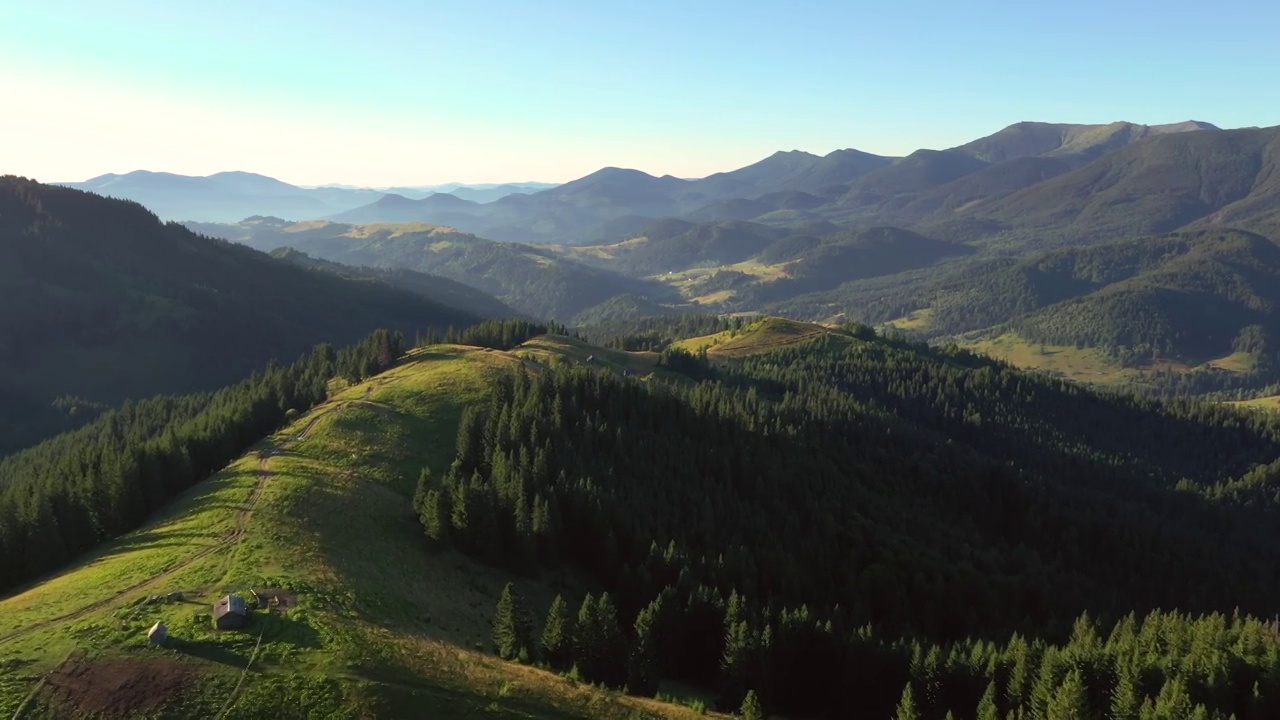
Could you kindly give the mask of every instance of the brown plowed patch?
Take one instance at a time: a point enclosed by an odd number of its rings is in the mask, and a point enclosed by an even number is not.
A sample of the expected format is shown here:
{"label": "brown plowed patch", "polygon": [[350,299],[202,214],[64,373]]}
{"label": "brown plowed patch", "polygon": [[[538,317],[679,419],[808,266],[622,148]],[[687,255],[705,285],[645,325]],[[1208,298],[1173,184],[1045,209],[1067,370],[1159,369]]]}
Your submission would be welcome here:
{"label": "brown plowed patch", "polygon": [[124,658],[72,659],[47,677],[43,692],[49,706],[57,709],[59,716],[122,718],[148,714],[187,693],[199,677],[198,671],[188,665],[166,658],[159,657],[150,659]]}

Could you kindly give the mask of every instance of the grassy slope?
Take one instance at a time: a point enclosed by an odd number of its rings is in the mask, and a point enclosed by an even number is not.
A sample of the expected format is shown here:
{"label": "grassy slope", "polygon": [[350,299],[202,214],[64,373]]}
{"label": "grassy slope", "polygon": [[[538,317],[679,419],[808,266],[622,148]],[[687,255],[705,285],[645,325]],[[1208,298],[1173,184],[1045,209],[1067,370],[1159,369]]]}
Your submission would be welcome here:
{"label": "grassy slope", "polygon": [[1012,331],[998,335],[975,333],[958,338],[958,344],[970,350],[1003,360],[1017,367],[1047,371],[1073,381],[1100,384],[1107,384],[1136,379],[1157,370],[1166,371],[1185,372],[1197,369],[1211,368],[1244,374],[1252,369],[1253,357],[1246,353],[1235,353],[1221,358],[1211,359],[1196,367],[1172,361],[1165,361],[1126,368],[1121,366],[1104,352],[1095,348],[1077,348],[1073,346],[1031,343]]}
{"label": "grassy slope", "polygon": [[1280,395],[1271,395],[1247,400],[1237,401],[1229,401],[1227,404],[1242,408],[1251,408],[1272,411],[1280,411]]}
{"label": "grassy slope", "polygon": [[704,350],[712,357],[731,357],[769,351],[779,347],[810,339],[820,334],[834,331],[820,325],[770,317],[755,321],[737,330],[729,330],[714,334],[677,341],[672,346],[696,353]]}
{"label": "grassy slope", "polygon": [[1121,368],[1101,351],[1093,348],[1077,348],[1073,346],[1041,344],[1031,343],[1011,331],[994,337],[986,337],[959,343],[964,347],[973,351],[1003,360],[1017,367],[1047,371],[1073,381],[1101,384],[1114,383],[1139,374],[1137,370]]}
{"label": "grassy slope", "polygon": [[[657,717],[685,717],[691,711],[587,688],[539,670],[504,663],[473,648],[487,641],[490,612],[506,576],[452,554],[431,550],[409,508],[413,484],[423,464],[442,471],[451,458],[456,424],[463,406],[482,399],[492,377],[523,362],[512,354],[441,345],[418,353],[402,365],[368,383],[347,389],[266,441],[216,477],[192,489],[149,526],[107,546],[73,568],[0,602],[0,715],[33,718],[82,713],[104,696],[116,697],[121,674],[127,686],[157,686],[157,677],[183,677],[160,716],[186,717],[292,717],[311,712],[327,717],[480,717],[565,718],[628,717],[641,711]],[[208,607],[222,593],[274,587],[297,590],[297,606],[282,613],[257,614],[246,632],[212,633]],[[572,586],[572,578],[544,577],[540,582],[518,581],[537,609],[544,610],[556,590]],[[159,619],[168,623],[173,640],[163,649],[148,646],[144,631]],[[183,602],[147,604],[147,597],[181,590]],[[262,643],[239,691],[234,690],[261,634]],[[524,354],[547,352],[548,340],[535,342]],[[55,674],[32,694],[40,677]]]}
{"label": "grassy slope", "polygon": [[926,331],[931,328],[933,312],[933,308],[926,308],[914,311],[903,317],[894,319],[883,323],[884,329],[894,329],[906,331]]}
{"label": "grassy slope", "polygon": [[658,352],[631,352],[597,347],[571,337],[548,335],[531,340],[512,352],[516,356],[546,364],[560,358],[579,364],[588,364],[597,369],[606,369],[618,374],[626,373],[643,379],[650,376],[663,377],[669,379],[683,377],[658,367]]}

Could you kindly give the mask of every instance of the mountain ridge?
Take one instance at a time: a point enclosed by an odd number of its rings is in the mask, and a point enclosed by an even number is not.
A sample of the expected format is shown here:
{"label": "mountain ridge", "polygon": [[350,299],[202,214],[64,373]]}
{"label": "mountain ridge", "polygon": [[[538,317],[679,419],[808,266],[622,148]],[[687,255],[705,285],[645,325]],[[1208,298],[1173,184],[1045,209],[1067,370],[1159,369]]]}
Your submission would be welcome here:
{"label": "mountain ridge", "polygon": [[80,399],[77,405],[111,404],[166,392],[185,392],[218,387],[275,358],[293,356],[318,343],[354,341],[382,324],[413,334],[418,329],[468,323],[479,317],[464,309],[450,308],[380,283],[359,282],[290,265],[248,248],[199,235],[176,224],[163,224],[140,204],[9,176],[0,178],[0,303],[7,308],[0,322],[0,393],[7,399],[0,416],[2,442],[25,444],[75,420],[52,410],[53,401],[62,395]]}

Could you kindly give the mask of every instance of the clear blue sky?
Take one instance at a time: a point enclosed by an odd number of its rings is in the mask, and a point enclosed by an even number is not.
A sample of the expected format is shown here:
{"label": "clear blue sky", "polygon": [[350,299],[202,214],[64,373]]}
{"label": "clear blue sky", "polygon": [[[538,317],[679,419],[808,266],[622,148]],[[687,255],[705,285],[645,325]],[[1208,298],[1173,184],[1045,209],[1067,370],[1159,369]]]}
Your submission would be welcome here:
{"label": "clear blue sky", "polygon": [[525,180],[565,181],[607,165],[635,167],[657,174],[697,176],[750,163],[780,148],[825,152],[846,146],[889,155],[953,146],[1020,120],[1075,122],[1207,120],[1225,127],[1280,124],[1280,10],[1274,0],[1079,2],[911,0],[880,2],[628,1],[431,0],[146,2],[138,0],[17,0],[0,4],[0,170],[57,182],[141,168],[195,174],[235,169],[259,172],[297,183],[337,182],[376,185]]}

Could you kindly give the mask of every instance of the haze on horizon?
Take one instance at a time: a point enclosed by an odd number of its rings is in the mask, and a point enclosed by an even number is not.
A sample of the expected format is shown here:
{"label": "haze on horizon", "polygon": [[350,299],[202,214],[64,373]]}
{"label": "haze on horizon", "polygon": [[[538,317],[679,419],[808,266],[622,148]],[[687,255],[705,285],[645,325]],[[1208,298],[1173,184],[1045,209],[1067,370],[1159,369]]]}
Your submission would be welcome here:
{"label": "haze on horizon", "polygon": [[634,167],[658,175],[697,177],[751,163],[781,148],[823,153],[845,146],[887,155],[956,145],[1021,120],[1101,123],[1122,120],[1153,124],[1195,119],[1230,127],[1280,123],[1280,61],[1257,51],[1271,44],[1280,9],[1260,0],[1191,8],[1142,0],[1122,5],[1086,0],[1069,10],[1005,1],[969,5],[930,0],[851,8],[823,2],[734,2],[614,4],[569,0],[532,5],[504,0],[486,3],[330,2],[227,3],[182,7],[127,0],[107,5],[79,0],[50,0],[0,7],[0,96],[16,100],[0,119],[0,172],[62,182],[141,169],[199,175],[228,170],[257,172],[297,184],[422,185],[451,182],[566,181],[606,166]]}

